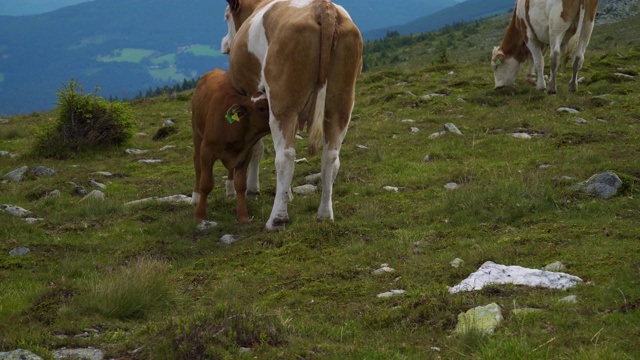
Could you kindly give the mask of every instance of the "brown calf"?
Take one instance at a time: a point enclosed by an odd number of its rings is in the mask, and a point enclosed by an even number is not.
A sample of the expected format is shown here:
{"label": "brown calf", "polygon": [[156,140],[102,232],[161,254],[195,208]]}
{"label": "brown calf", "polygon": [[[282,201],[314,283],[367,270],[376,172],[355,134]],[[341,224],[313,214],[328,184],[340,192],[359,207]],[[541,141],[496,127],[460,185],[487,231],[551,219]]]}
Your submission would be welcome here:
{"label": "brown calf", "polygon": [[[233,197],[234,189],[237,196],[236,218],[240,223],[248,223],[249,219],[246,201],[247,183],[247,168],[250,162],[255,163],[251,170],[256,173],[251,174],[249,189],[258,192],[257,177],[259,158],[262,154],[261,138],[269,133],[269,112],[267,99],[262,93],[258,93],[253,97],[245,96],[237,92],[232,85],[229,73],[217,69],[203,75],[198,82],[192,98],[192,120],[194,151],[194,161],[196,180],[191,203],[196,205],[195,218],[203,221],[206,217],[206,201],[215,184],[212,169],[215,161],[220,159],[228,171],[227,194]],[[230,187],[232,181],[234,187]]]}

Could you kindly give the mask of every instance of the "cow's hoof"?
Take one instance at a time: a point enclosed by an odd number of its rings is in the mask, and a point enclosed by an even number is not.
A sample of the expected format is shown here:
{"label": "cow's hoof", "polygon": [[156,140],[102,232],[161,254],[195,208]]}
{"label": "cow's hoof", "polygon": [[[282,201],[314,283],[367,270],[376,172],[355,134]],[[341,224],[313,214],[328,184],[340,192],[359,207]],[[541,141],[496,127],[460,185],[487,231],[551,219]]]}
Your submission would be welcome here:
{"label": "cow's hoof", "polygon": [[289,219],[287,218],[276,218],[270,223],[272,224],[267,223],[264,229],[268,232],[275,232],[280,231],[285,229],[285,225],[289,223]]}

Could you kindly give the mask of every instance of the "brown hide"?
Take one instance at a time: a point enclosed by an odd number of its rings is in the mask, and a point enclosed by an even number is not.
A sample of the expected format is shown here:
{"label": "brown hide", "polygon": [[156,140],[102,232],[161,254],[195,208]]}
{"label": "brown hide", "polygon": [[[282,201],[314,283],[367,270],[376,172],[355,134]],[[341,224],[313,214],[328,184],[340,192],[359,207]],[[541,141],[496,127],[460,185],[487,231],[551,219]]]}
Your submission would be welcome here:
{"label": "brown hide", "polygon": [[[237,217],[239,222],[249,222],[245,196],[246,186],[246,172],[251,156],[252,147],[265,135],[269,133],[269,116],[267,99],[261,99],[254,103],[249,96],[240,95],[232,85],[229,73],[217,69],[203,75],[198,82],[192,100],[192,124],[194,148],[194,163],[196,175],[196,184],[193,192],[200,194],[200,200],[196,208],[195,217],[200,220],[204,220],[206,216],[206,200],[214,185],[212,167],[216,160],[221,160],[228,172],[229,180],[233,180],[237,195]],[[237,116],[240,120],[230,123],[226,116],[233,115],[232,109],[236,109]]]}

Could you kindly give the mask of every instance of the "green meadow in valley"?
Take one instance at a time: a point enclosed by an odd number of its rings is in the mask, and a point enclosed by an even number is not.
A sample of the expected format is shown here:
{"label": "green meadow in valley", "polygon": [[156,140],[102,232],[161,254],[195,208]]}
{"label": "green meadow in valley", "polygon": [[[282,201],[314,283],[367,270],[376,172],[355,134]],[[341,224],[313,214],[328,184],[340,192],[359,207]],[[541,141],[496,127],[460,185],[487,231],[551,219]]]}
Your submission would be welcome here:
{"label": "green meadow in valley", "polygon": [[[356,108],[341,153],[341,167],[334,190],[335,223],[315,223],[320,194],[295,197],[288,210],[292,221],[283,232],[271,234],[262,231],[271,210],[275,188],[274,153],[270,136],[265,137],[266,154],[261,165],[261,196],[248,203],[252,224],[241,225],[235,221],[235,200],[225,196],[222,164],[215,164],[216,188],[209,197],[208,220],[218,222],[217,228],[198,230],[191,205],[153,202],[125,207],[127,202],[155,196],[190,195],[194,184],[190,114],[190,91],[130,102],[136,134],[127,144],[82,152],[60,160],[32,155],[38,129],[56,119],[56,111],[8,117],[8,124],[0,124],[0,149],[18,155],[0,157],[0,176],[23,166],[53,168],[55,175],[35,178],[29,171],[23,181],[0,183],[0,203],[21,206],[43,220],[34,224],[0,211],[0,351],[27,349],[49,360],[57,348],[98,348],[114,359],[595,359],[638,359],[640,350],[640,45],[621,38],[622,30],[637,34],[640,18],[630,18],[625,23],[597,26],[581,74],[584,78],[575,94],[567,91],[568,71],[562,72],[557,95],[549,96],[526,84],[522,76],[513,87],[494,91],[489,61],[491,45],[497,45],[508,18],[502,17],[447,30],[406,47],[395,47],[389,38],[385,52],[366,54],[370,67],[359,77]],[[479,291],[449,294],[448,290],[488,261],[537,269],[559,260],[584,282],[566,291],[510,285],[491,286]],[[502,308],[503,320],[491,335],[454,332],[460,312],[495,302]],[[606,200],[570,187],[607,170],[616,173],[624,182],[617,195]],[[308,159],[296,165],[293,186],[305,184],[305,176],[320,172],[320,156],[307,156],[305,139],[296,143],[297,157]],[[77,184],[91,191],[90,179],[105,184],[104,200],[86,199],[76,193]],[[161,140],[152,140],[168,119],[176,124]],[[449,133],[433,138],[448,123],[454,123],[463,135]],[[218,240],[227,233],[241,237],[229,246]],[[23,246],[32,252],[23,256],[9,256],[10,250]],[[406,293],[383,299],[378,294],[399,288]],[[396,271],[373,275],[385,263]],[[556,111],[562,107],[577,109],[578,115]],[[128,154],[127,149],[150,150],[142,155]],[[465,261],[457,269],[449,264],[457,257]],[[540,309],[521,315],[512,311],[524,308]],[[516,139],[512,133],[529,133],[530,139]],[[576,304],[558,301],[575,294]],[[158,163],[140,163],[140,159],[160,159]],[[58,188],[60,198],[45,196]],[[455,190],[444,188],[449,183],[460,185]]]}

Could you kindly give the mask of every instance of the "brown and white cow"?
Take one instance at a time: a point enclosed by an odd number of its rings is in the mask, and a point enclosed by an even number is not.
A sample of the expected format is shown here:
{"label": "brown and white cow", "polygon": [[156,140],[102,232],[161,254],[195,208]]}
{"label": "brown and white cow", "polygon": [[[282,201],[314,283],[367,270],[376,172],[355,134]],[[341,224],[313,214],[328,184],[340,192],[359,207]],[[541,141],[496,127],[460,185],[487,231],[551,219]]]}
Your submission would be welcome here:
{"label": "brown and white cow", "polygon": [[328,0],[227,0],[229,5],[224,13],[230,29],[222,42],[222,51],[231,54],[229,67],[235,88],[244,93],[265,92],[269,102],[271,131],[274,143],[277,184],[273,208],[265,227],[267,231],[275,231],[283,228],[289,220],[287,208],[296,154],[294,139],[297,127],[301,129],[307,124],[309,135],[309,151],[313,154],[322,142],[323,148],[321,171],[322,175],[322,196],[317,216],[318,221],[334,219],[332,204],[333,184],[340,166],[339,153],[351,116],[355,99],[355,84],[362,67],[362,54],[363,42],[360,32],[344,9]]}
{"label": "brown and white cow", "polygon": [[[216,160],[220,160],[228,171],[226,186],[227,195],[231,197],[237,195],[236,217],[239,222],[248,223],[249,219],[246,201],[246,192],[255,193],[259,192],[258,168],[262,155],[263,147],[261,139],[270,132],[268,104],[264,94],[258,93],[251,97],[238,93],[233,86],[228,72],[217,69],[203,75],[199,80],[192,98],[192,123],[194,150],[194,161],[196,181],[192,197],[192,204],[196,205],[195,218],[199,220],[205,220],[207,198],[214,186],[214,178],[211,170]],[[247,180],[247,167],[251,168]]]}
{"label": "brown and white cow", "polygon": [[[505,32],[501,45],[493,50],[492,59],[492,67],[494,74],[496,88],[513,84],[521,66],[530,55],[533,59],[537,74],[537,88],[551,94],[556,94],[556,75],[560,66],[562,49],[568,45],[574,35],[576,43],[575,48],[573,55],[573,72],[569,84],[569,91],[573,92],[577,91],[578,73],[584,63],[584,56],[593,28],[598,4],[598,0],[516,0],[512,18]],[[547,47],[550,53],[550,78],[547,86],[544,76],[544,52]]]}

